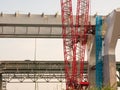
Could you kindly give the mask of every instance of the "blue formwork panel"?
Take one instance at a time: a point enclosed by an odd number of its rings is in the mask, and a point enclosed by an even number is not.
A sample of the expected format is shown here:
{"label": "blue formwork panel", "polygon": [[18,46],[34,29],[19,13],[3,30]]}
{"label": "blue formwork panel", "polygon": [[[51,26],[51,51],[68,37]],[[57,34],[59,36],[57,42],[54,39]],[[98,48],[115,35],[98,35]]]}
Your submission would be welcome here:
{"label": "blue formwork panel", "polygon": [[103,82],[103,65],[102,52],[102,17],[100,16],[96,16],[96,29],[95,34],[96,48],[96,87],[100,89],[98,90],[101,90]]}

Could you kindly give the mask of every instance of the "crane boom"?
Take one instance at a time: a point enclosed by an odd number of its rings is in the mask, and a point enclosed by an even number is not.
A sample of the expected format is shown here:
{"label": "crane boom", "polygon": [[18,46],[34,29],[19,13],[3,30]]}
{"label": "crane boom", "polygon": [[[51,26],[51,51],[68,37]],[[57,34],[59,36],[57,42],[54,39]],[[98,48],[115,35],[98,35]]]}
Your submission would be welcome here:
{"label": "crane boom", "polygon": [[75,39],[76,41],[75,36],[75,31],[73,25],[73,21],[72,6],[72,0],[61,0],[61,4],[62,20],[62,30],[64,49],[64,56],[65,68],[66,84],[66,90],[69,90],[69,88],[74,89],[74,88],[76,85],[77,80],[75,79],[77,79],[76,75],[77,77],[76,57],[76,48]]}
{"label": "crane boom", "polygon": [[[77,4],[76,19],[76,35],[77,35],[80,42],[77,46],[77,50],[78,48],[77,52],[78,50],[79,54],[78,56],[80,57],[77,57],[80,64],[79,68],[81,68],[77,70],[81,70],[77,73],[80,74],[79,81],[79,85],[80,83],[81,89],[79,90],[83,90],[83,86],[88,86],[89,84],[88,80],[87,79],[87,77],[85,77],[84,78],[84,67],[85,55],[86,45],[87,39],[87,35],[89,23],[89,18],[88,20],[89,14],[89,0],[77,0]],[[84,80],[86,78],[85,82]]]}
{"label": "crane boom", "polygon": [[84,77],[84,64],[85,54],[87,38],[87,34],[89,22],[88,20],[89,12],[89,0],[77,0],[77,7],[76,18],[75,29],[73,23],[72,5],[72,0],[61,0],[61,4],[62,20],[62,29],[64,52],[65,71],[66,81],[66,90],[83,90],[84,85],[85,86],[88,86],[89,84],[88,79],[87,81],[83,81]]}

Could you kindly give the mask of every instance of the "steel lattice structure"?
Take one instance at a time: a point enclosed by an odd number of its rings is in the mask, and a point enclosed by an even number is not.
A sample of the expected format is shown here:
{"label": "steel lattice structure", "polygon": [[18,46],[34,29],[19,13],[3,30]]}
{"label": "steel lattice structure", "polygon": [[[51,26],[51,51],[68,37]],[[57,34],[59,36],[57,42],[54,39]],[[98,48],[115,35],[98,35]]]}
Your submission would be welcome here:
{"label": "steel lattice structure", "polygon": [[[80,79],[79,83],[81,88],[81,90],[83,90],[84,85],[85,86],[88,86],[89,84],[87,77],[88,76],[84,76],[84,68],[85,54],[86,46],[87,38],[87,34],[89,27],[89,19],[88,21],[89,17],[88,19],[89,15],[89,0],[78,0],[77,3],[76,19],[76,26],[77,24],[76,29],[76,33],[80,42],[77,46],[78,51],[77,49],[78,53],[79,52],[77,56],[78,56],[78,59],[80,63],[80,74],[79,81]],[[84,82],[85,77],[86,79]]]}
{"label": "steel lattice structure", "polygon": [[67,82],[66,85],[66,90],[68,90],[69,86],[70,88],[74,88],[75,86],[77,72],[76,59],[76,54],[75,50],[76,52],[76,47],[74,43],[75,43],[75,32],[73,26],[73,22],[72,7],[72,0],[61,0],[61,4],[62,20],[63,38],[64,50],[64,54],[65,68],[66,82]]}
{"label": "steel lattice structure", "polygon": [[[56,83],[60,82],[64,82],[65,75],[64,74],[64,66],[63,68],[64,62],[62,61],[3,61],[2,63],[1,61],[0,68],[2,76],[2,80],[6,82],[13,82],[13,83],[15,82],[14,79],[18,79],[17,80],[16,82],[36,82],[43,83],[47,82],[52,83],[58,82]],[[27,79],[31,79],[28,81],[27,80]]]}
{"label": "steel lattice structure", "polygon": [[[66,84],[66,90],[72,89],[79,89],[83,90],[83,87],[89,85],[88,79],[84,81],[85,78],[83,74],[84,74],[84,66],[85,54],[87,38],[87,35],[89,23],[88,17],[89,15],[89,0],[78,0],[77,2],[77,6],[76,21],[76,25],[75,23],[76,28],[73,28],[73,22],[72,5],[72,0],[61,0],[61,4],[62,20],[62,26],[64,49],[64,56],[65,66]],[[77,60],[78,62],[79,65],[77,65]],[[70,63],[70,67],[69,65]]]}
{"label": "steel lattice structure", "polygon": [[[0,66],[2,80],[3,82],[14,83],[31,83],[35,82],[42,83],[56,83],[63,82],[63,83],[65,82],[64,61],[1,61]],[[85,62],[85,70],[84,70],[86,74],[86,72],[87,64],[89,63]],[[13,81],[16,80],[18,81]]]}

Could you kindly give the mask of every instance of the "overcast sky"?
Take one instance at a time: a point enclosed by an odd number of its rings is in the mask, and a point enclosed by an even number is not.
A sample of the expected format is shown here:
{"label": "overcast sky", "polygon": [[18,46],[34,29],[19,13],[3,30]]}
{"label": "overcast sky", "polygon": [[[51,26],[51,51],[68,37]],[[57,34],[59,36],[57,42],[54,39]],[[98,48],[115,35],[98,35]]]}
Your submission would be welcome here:
{"label": "overcast sky", "polygon": [[[48,0],[50,1],[46,0],[0,0],[0,11],[2,11],[8,13],[12,13],[20,11],[18,12],[22,13],[26,13],[30,12],[32,13],[36,13],[38,14],[43,12],[47,14],[53,14],[57,12],[61,13],[59,12],[61,11],[60,8],[60,0],[50,0],[52,1]],[[107,14],[109,13],[120,6],[120,0],[91,0],[91,13],[93,14],[97,12],[99,14]],[[73,10],[75,13],[76,9],[76,0],[72,0],[73,2]]]}
{"label": "overcast sky", "polygon": [[[57,12],[59,12],[60,15],[60,0],[0,0],[0,11],[4,13],[12,13],[17,12],[22,13],[26,13],[30,12],[34,14],[40,14],[44,12],[46,14],[54,14]],[[35,41],[35,39],[0,39],[0,60],[11,59],[17,60],[18,59],[24,60],[27,59],[34,59]],[[61,39],[57,40],[51,39],[52,40],[47,39],[43,40],[44,39],[37,39],[37,53],[36,58],[39,60],[48,60],[46,59],[55,60],[63,60],[63,54],[62,41]],[[95,14],[96,13],[100,15],[106,15],[113,11],[115,9],[120,7],[120,0],[91,0],[91,14]],[[19,84],[13,85],[9,84],[8,86],[8,90],[27,90],[25,89],[33,90],[34,87],[33,86],[29,87],[30,84],[26,85],[28,86],[23,86],[23,84]],[[43,88],[38,90],[46,90],[49,88],[49,90],[57,90],[55,89],[57,85],[54,85],[50,88],[42,87]],[[73,9],[75,15],[76,4],[76,0],[73,0]],[[119,50],[116,52],[120,52],[120,49],[116,49]],[[18,86],[19,85],[21,86]]]}

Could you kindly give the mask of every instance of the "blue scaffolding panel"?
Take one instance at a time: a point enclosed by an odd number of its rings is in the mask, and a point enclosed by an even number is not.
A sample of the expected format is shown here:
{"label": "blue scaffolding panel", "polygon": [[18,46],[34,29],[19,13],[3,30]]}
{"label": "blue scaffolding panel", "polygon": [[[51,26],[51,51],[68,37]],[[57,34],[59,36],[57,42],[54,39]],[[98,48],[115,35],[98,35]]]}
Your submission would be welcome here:
{"label": "blue scaffolding panel", "polygon": [[100,16],[96,16],[96,30],[95,34],[96,46],[96,87],[100,89],[98,90],[101,90],[103,82],[103,65],[102,52],[102,17]]}

